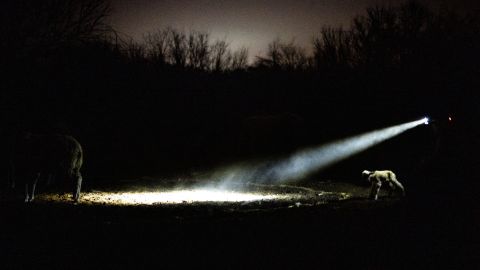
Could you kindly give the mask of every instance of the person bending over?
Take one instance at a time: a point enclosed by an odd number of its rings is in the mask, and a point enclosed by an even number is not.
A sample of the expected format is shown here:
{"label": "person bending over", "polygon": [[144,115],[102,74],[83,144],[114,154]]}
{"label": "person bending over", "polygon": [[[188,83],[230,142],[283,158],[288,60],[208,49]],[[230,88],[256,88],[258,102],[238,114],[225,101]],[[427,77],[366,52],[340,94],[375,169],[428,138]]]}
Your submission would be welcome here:
{"label": "person bending over", "polygon": [[389,191],[388,195],[391,196],[396,192],[400,192],[402,196],[405,196],[405,190],[402,184],[397,180],[396,175],[392,171],[388,170],[382,170],[372,171],[364,170],[361,175],[366,178],[370,182],[371,186],[370,194],[369,195],[369,199],[377,200],[379,192],[383,184],[387,184]]}

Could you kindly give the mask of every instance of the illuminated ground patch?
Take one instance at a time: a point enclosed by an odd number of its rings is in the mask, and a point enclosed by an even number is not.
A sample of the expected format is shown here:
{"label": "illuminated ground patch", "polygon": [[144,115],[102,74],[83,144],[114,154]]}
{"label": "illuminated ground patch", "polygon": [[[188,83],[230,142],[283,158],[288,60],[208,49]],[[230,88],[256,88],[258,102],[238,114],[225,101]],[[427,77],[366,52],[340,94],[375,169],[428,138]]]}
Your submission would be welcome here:
{"label": "illuminated ground patch", "polygon": [[[225,202],[244,202],[267,201],[280,201],[291,200],[302,197],[298,194],[279,194],[261,193],[257,192],[253,193],[247,193],[230,191],[210,190],[172,190],[174,191],[150,192],[87,192],[82,194],[80,203],[87,204],[99,204],[122,205],[145,205],[168,204],[186,204],[206,202],[218,203]],[[69,194],[59,195],[50,194],[41,196],[41,200],[57,202],[67,202],[71,200]]]}
{"label": "illuminated ground patch", "polygon": [[[88,205],[147,206],[189,207],[197,205],[224,206],[234,209],[266,209],[280,207],[289,207],[321,205],[356,197],[361,197],[363,193],[368,193],[368,188],[359,190],[354,186],[348,185],[330,184],[318,182],[316,186],[306,187],[302,186],[250,184],[236,187],[231,190],[219,189],[212,187],[194,187],[176,188],[161,186],[153,188],[132,187],[123,189],[111,190],[95,190],[82,192],[79,204]],[[44,194],[37,195],[35,201],[39,203],[62,203],[72,204],[72,195],[68,193],[56,194],[52,193]]]}
{"label": "illuminated ground patch", "polygon": [[247,202],[265,200],[278,200],[291,198],[292,196],[272,194],[245,193],[225,191],[201,190],[177,190],[179,191],[157,192],[127,192],[111,193],[107,192],[91,193],[87,193],[82,196],[82,200],[88,202],[127,205],[134,205],[141,204],[145,205],[160,204],[190,203],[199,202]]}

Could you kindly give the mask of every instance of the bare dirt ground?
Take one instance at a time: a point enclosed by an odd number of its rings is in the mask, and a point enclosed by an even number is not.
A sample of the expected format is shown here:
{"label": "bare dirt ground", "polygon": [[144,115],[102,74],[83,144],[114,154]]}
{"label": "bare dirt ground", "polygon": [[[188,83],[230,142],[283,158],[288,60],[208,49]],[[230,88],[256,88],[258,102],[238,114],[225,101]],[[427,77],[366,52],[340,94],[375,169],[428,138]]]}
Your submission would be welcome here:
{"label": "bare dirt ground", "polygon": [[[354,267],[358,269],[433,269],[475,269],[478,264],[477,233],[478,225],[471,222],[465,213],[448,206],[452,201],[430,203],[410,197],[403,199],[382,197],[377,201],[367,200],[368,186],[363,186],[325,181],[311,181],[298,186],[282,185],[249,185],[249,191],[266,194],[292,195],[284,200],[259,200],[247,202],[184,202],[175,204],[125,205],[94,201],[95,197],[107,191],[100,187],[86,190],[85,194],[93,193],[93,201],[84,200],[74,206],[66,195],[40,195],[37,202],[29,205],[4,201],[0,203],[1,223],[1,269],[50,268],[57,269],[94,269],[193,268],[219,267],[224,269],[327,268]],[[127,181],[124,186],[119,185],[108,193],[122,193],[131,185]],[[159,188],[140,184],[134,190],[148,192]],[[163,188],[167,190],[178,184],[168,182]]]}
{"label": "bare dirt ground", "polygon": [[[106,205],[129,206],[145,206],[164,207],[170,204],[181,204],[185,207],[195,206],[199,204],[233,208],[240,211],[244,209],[269,209],[273,207],[311,206],[353,199],[367,198],[368,188],[344,183],[334,183],[327,181],[306,185],[282,185],[249,183],[237,186],[230,190],[218,190],[211,188],[199,187],[198,183],[189,183],[175,186],[168,182],[151,186],[140,185],[119,187],[114,188],[92,189],[82,193],[82,198],[78,204],[83,205]],[[39,204],[66,204],[71,203],[71,195],[67,193],[44,193],[38,195],[35,202]],[[204,198],[190,195],[207,191],[206,196],[214,196]],[[148,197],[144,200],[136,197]],[[178,197],[172,197],[175,193]]]}

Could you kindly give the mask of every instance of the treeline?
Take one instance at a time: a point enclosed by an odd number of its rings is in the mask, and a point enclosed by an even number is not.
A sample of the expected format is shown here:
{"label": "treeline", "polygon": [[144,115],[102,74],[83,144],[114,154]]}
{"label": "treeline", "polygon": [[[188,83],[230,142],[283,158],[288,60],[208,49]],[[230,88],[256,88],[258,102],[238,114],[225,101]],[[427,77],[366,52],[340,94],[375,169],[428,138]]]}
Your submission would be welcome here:
{"label": "treeline", "polygon": [[133,61],[146,61],[161,66],[169,65],[177,67],[208,71],[225,71],[244,70],[248,68],[268,68],[286,70],[306,70],[327,71],[334,70],[338,72],[347,69],[373,69],[377,70],[415,68],[421,70],[435,61],[445,66],[453,62],[474,64],[471,56],[479,43],[480,23],[476,14],[460,15],[454,11],[444,10],[434,12],[427,7],[415,1],[407,1],[397,6],[376,6],[367,8],[365,15],[358,15],[352,19],[351,25],[347,28],[327,26],[320,27],[319,34],[312,38],[313,52],[291,41],[274,40],[269,44],[265,55],[256,55],[253,63],[248,63],[248,50],[243,48],[233,52],[229,48],[229,44],[224,40],[211,41],[208,33],[194,31],[189,33],[170,28],[146,34],[143,41],[131,41],[123,43],[123,52]]}
{"label": "treeline", "polygon": [[480,28],[478,14],[460,15],[453,11],[446,10],[434,12],[427,7],[415,1],[408,1],[395,7],[379,6],[370,7],[366,9],[366,14],[356,16],[348,28],[325,26],[321,28],[319,35],[313,38],[313,52],[309,55],[304,48],[296,45],[292,42],[284,42],[276,40],[269,44],[266,56],[257,57],[256,66],[285,69],[312,69],[320,71],[336,70],[338,73],[345,69],[368,69],[383,70],[409,68],[413,67],[420,70],[438,63],[444,67],[454,62],[469,64],[468,69],[474,65],[478,65],[478,61],[470,56],[477,55],[474,48],[478,48]]}
{"label": "treeline", "polygon": [[224,40],[217,40],[212,42],[208,33],[193,31],[187,34],[172,28],[168,28],[152,33],[145,34],[143,43],[138,43],[131,41],[123,45],[123,51],[130,60],[135,62],[144,61],[159,67],[164,67],[168,65],[178,68],[190,69],[204,71],[222,72],[226,71],[245,70],[248,66],[248,51],[245,47],[235,51],[231,51],[229,44]]}
{"label": "treeline", "polygon": [[22,0],[18,1],[8,0],[1,11],[1,26],[2,41],[0,45],[3,63],[7,66],[18,64],[18,61],[48,60],[66,48],[100,46],[111,51],[111,55],[124,58],[131,62],[149,64],[162,68],[167,66],[185,69],[212,72],[234,71],[256,68],[267,68],[289,70],[341,71],[347,69],[372,69],[381,70],[409,68],[415,66],[420,69],[433,63],[445,66],[454,62],[475,65],[475,60],[471,57],[479,43],[480,24],[477,14],[460,15],[454,11],[444,10],[434,12],[427,7],[415,1],[407,1],[397,6],[376,6],[367,8],[366,13],[353,18],[350,26],[346,28],[327,26],[319,26],[319,33],[312,38],[312,52],[294,43],[276,39],[269,44],[265,55],[256,55],[253,63],[249,63],[249,51],[244,47],[233,51],[226,40],[212,40],[207,32],[192,31],[187,33],[170,27],[145,34],[142,41],[135,41],[118,33],[106,21],[111,12],[109,1],[103,0],[70,1],[52,0],[42,1]]}

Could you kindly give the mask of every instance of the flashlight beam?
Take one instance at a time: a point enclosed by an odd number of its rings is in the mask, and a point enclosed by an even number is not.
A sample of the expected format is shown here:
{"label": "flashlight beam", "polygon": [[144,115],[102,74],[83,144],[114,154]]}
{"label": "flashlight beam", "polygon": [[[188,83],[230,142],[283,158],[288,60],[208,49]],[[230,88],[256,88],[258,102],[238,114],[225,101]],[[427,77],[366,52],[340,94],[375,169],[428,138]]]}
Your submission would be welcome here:
{"label": "flashlight beam", "polygon": [[277,169],[277,174],[281,179],[290,180],[297,180],[304,177],[312,172],[320,170],[332,165],[340,161],[348,158],[380,143],[396,136],[408,130],[425,123],[428,120],[423,119],[419,120],[362,134],[352,137],[327,144],[314,149],[304,150],[294,155],[288,159],[280,163]]}
{"label": "flashlight beam", "polygon": [[262,183],[283,182],[299,180],[314,172],[318,171],[350,157],[417,126],[428,123],[428,117],[415,121],[397,125],[365,133],[348,138],[326,144],[321,146],[300,151],[285,159],[274,162],[265,162],[258,164],[244,164],[232,166],[216,172],[208,178],[215,181],[212,185],[218,188],[228,189],[236,185],[247,182]]}

